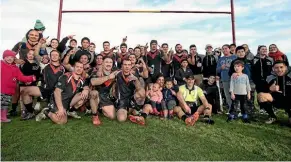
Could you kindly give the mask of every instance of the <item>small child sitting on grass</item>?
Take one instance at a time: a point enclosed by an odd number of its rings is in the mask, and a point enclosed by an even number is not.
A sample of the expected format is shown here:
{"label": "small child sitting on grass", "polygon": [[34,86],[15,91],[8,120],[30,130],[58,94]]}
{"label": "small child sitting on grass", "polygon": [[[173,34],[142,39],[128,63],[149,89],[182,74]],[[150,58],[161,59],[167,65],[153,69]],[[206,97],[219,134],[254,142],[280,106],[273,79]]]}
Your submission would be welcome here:
{"label": "small child sitting on grass", "polygon": [[163,111],[163,115],[162,119],[169,118],[167,119],[172,119],[173,117],[173,108],[177,105],[176,100],[176,91],[174,89],[173,82],[171,78],[167,78],[165,82],[165,87],[162,91],[163,95],[163,99],[161,103],[161,104]]}
{"label": "small child sitting on grass", "polygon": [[[153,83],[151,88],[150,86],[147,92],[146,91],[146,96],[149,98],[151,105],[153,109],[153,113],[154,115],[158,115],[160,114],[158,110],[161,106],[161,102],[163,98],[163,95],[161,91],[160,86],[158,83],[154,83],[154,85]],[[151,86],[151,85],[152,84],[148,85]]]}

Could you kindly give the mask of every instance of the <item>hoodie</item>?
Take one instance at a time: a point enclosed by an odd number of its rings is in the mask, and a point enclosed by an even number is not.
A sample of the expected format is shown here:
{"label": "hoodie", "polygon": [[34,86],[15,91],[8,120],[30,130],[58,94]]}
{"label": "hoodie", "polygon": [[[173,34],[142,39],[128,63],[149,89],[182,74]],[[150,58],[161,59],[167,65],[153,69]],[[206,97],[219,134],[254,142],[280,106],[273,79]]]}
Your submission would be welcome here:
{"label": "hoodie", "polygon": [[216,56],[212,53],[210,54],[205,54],[207,55],[203,58],[202,65],[203,69],[202,70],[203,76],[204,78],[208,78],[209,76],[214,75],[216,76],[217,73],[216,72],[217,63],[218,57]]}
{"label": "hoodie", "polygon": [[2,59],[1,64],[1,94],[12,95],[15,93],[15,89],[17,85],[17,81],[26,82],[31,82],[35,81],[35,77],[33,76],[24,76],[18,67],[14,64],[8,64],[4,61]]}
{"label": "hoodie", "polygon": [[282,95],[287,99],[291,99],[291,68],[290,66],[287,70],[287,73],[283,76],[278,76],[273,72],[268,76],[266,80],[269,86],[270,87],[276,80],[276,84],[279,86],[279,90],[282,91]]}
{"label": "hoodie", "polygon": [[[221,81],[225,82],[229,82],[230,80],[229,71],[232,61],[236,59],[238,57],[235,55],[231,55],[227,57],[225,56],[221,57],[218,61],[216,69],[217,74],[218,73],[220,73]],[[224,65],[225,63],[225,69],[221,69],[221,66]]]}
{"label": "hoodie", "polygon": [[255,83],[257,92],[268,92],[268,86],[266,82],[266,78],[271,74],[273,63],[273,59],[269,57],[262,58],[258,55],[256,56],[255,57],[253,62],[252,73],[253,74],[251,74],[253,82]]}

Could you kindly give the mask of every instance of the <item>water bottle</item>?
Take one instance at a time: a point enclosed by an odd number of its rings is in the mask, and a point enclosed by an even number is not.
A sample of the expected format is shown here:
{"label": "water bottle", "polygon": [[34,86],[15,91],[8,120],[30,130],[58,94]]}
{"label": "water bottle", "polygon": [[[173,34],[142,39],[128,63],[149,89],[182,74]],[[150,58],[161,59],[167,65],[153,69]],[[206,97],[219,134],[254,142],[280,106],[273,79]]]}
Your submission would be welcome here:
{"label": "water bottle", "polygon": [[152,65],[151,64],[152,72],[149,74],[154,74],[154,67],[156,66]]}

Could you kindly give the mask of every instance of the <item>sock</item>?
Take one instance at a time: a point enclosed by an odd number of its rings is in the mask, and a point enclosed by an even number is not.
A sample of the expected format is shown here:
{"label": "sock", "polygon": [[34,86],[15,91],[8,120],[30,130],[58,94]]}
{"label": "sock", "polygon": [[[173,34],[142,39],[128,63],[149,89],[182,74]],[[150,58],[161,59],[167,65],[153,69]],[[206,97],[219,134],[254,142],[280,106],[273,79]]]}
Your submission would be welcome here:
{"label": "sock", "polygon": [[73,112],[77,110],[73,107],[69,109],[69,112]]}
{"label": "sock", "polygon": [[181,121],[182,119],[185,123],[185,121],[187,117],[188,116],[184,115],[181,117]]}
{"label": "sock", "polygon": [[29,113],[33,113],[34,110],[32,106],[34,104],[32,103],[28,103],[30,104],[25,104],[24,103],[25,107]]}
{"label": "sock", "polygon": [[50,110],[45,110],[43,113],[45,114],[48,119],[50,117],[48,115]]}
{"label": "sock", "polygon": [[210,116],[208,115],[204,115],[204,118],[210,118]]}
{"label": "sock", "polygon": [[264,108],[270,117],[275,118],[277,118],[275,114],[274,113],[273,109],[272,108],[272,103],[268,102],[263,102],[265,103],[260,103],[260,107]]}
{"label": "sock", "polygon": [[147,116],[147,114],[142,112],[141,115],[145,120]]}
{"label": "sock", "polygon": [[248,115],[247,114],[243,114],[242,118],[245,119],[249,118],[248,117]]}
{"label": "sock", "polygon": [[12,110],[15,111],[16,111],[18,104],[19,103],[12,103]]}

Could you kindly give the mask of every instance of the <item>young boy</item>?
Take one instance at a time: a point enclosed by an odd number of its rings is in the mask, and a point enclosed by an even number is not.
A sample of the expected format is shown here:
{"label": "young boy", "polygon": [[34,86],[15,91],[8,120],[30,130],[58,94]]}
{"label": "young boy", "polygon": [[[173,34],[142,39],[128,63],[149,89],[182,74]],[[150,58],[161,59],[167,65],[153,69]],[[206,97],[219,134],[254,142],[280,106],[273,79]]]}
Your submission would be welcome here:
{"label": "young boy", "polygon": [[203,84],[200,87],[203,91],[206,98],[210,105],[211,104],[212,106],[212,113],[216,114],[221,113],[220,110],[220,99],[218,87],[216,84],[216,78],[214,75],[210,75],[207,81],[206,79]]}
{"label": "young boy", "polygon": [[192,70],[188,67],[188,63],[187,59],[183,59],[181,62],[181,68],[176,71],[175,74],[175,78],[177,82],[178,85],[180,86],[186,84],[186,78],[184,77],[188,76],[193,75],[193,74]]}
{"label": "young boy", "polygon": [[10,122],[11,120],[7,118],[7,113],[8,107],[11,101],[11,97],[15,92],[16,85],[17,81],[26,82],[26,83],[36,81],[36,77],[34,76],[24,76],[21,72],[19,68],[14,64],[16,53],[10,50],[5,50],[3,54],[3,59],[1,62],[1,122]]}
{"label": "young boy", "polygon": [[236,49],[236,51],[237,59],[233,60],[231,63],[229,71],[229,76],[236,75],[236,73],[234,67],[234,62],[238,60],[242,61],[244,63],[244,67],[242,73],[243,73],[247,75],[249,79],[251,88],[251,101],[250,99],[247,103],[249,107],[249,111],[251,111],[247,113],[252,113],[254,109],[254,96],[255,86],[251,78],[252,78],[251,73],[252,71],[253,61],[246,58],[246,54],[245,49],[243,46],[238,46]]}
{"label": "young boy", "polygon": [[177,105],[176,100],[176,91],[175,91],[173,86],[173,82],[171,78],[167,78],[165,82],[166,86],[165,87],[162,91],[163,95],[163,99],[161,103],[163,111],[163,118],[161,119],[169,118],[167,119],[172,119],[173,117],[173,108]]}
{"label": "young boy", "polygon": [[248,123],[249,123],[247,112],[247,108],[246,104],[245,104],[248,99],[249,101],[251,97],[250,93],[251,89],[248,76],[247,75],[242,73],[242,72],[244,68],[244,62],[238,60],[234,62],[234,67],[236,74],[231,77],[230,88],[230,90],[232,102],[231,108],[229,113],[230,113],[228,118],[227,121],[230,121],[234,119],[236,114],[235,112],[237,109],[239,103],[240,105],[240,109],[242,114],[242,118],[243,122]]}

